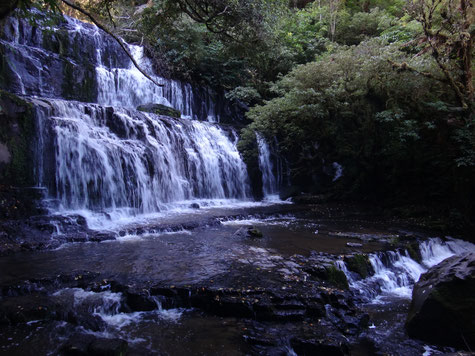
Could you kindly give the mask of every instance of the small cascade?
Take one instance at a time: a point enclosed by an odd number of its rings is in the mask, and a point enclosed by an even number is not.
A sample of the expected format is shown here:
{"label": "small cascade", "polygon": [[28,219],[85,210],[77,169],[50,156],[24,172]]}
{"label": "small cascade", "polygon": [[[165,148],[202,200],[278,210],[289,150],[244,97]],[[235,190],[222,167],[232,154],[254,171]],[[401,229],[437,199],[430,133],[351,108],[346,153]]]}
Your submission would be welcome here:
{"label": "small cascade", "polygon": [[259,160],[259,167],[261,171],[262,175],[262,181],[264,198],[268,200],[273,200],[278,199],[278,187],[277,180],[273,172],[274,167],[271,158],[271,152],[269,146],[264,138],[260,133],[256,132],[256,138],[258,146]]}
{"label": "small cascade", "polygon": [[120,331],[124,327],[132,323],[136,323],[146,318],[150,318],[154,316],[159,319],[175,322],[179,320],[185,310],[181,308],[164,310],[160,301],[155,297],[150,297],[151,300],[156,303],[156,308],[148,312],[127,312],[126,301],[123,294],[109,291],[103,291],[99,292],[89,291],[79,288],[66,288],[60,290],[53,294],[54,297],[70,298],[75,310],[82,311],[86,311],[92,315],[100,318],[105,324],[105,330],[102,330],[102,335],[110,337],[114,336],[116,330]]}
{"label": "small cascade", "polygon": [[369,255],[369,260],[374,271],[374,274],[364,279],[359,279],[355,278],[355,274],[349,271],[342,260],[336,262],[337,267],[344,272],[348,279],[351,288],[361,295],[365,301],[379,302],[383,297],[396,297],[410,299],[412,295],[412,288],[422,274],[426,272],[429,268],[443,261],[444,259],[470,251],[475,251],[475,245],[461,240],[451,239],[444,241],[439,238],[434,238],[421,242],[419,247],[422,259],[420,263],[411,258],[407,250],[400,250],[374,253]]}

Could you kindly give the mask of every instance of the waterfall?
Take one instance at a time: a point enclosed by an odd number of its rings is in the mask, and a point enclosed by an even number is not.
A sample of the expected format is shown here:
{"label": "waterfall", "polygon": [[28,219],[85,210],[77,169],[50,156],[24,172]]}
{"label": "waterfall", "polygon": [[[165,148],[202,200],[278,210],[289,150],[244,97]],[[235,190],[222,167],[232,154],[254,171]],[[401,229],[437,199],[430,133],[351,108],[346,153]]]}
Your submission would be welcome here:
{"label": "waterfall", "polygon": [[259,161],[259,167],[262,174],[262,178],[263,194],[265,199],[269,200],[273,200],[278,199],[278,189],[277,180],[273,172],[273,164],[271,160],[271,152],[269,147],[267,143],[260,133],[256,132],[256,138],[258,147]]}
{"label": "waterfall", "polygon": [[369,255],[369,260],[374,271],[374,274],[364,279],[360,279],[354,278],[356,274],[349,271],[342,259],[336,263],[337,267],[344,272],[347,276],[350,286],[366,300],[376,302],[380,301],[382,297],[396,297],[410,299],[412,295],[412,288],[422,274],[426,272],[429,268],[452,256],[475,250],[475,245],[465,241],[454,239],[449,239],[445,242],[439,238],[432,238],[425,241],[421,242],[419,247],[422,259],[420,263],[412,259],[407,250],[400,250],[374,253]]}
{"label": "waterfall", "polygon": [[[212,199],[223,199],[230,198],[243,199],[248,198],[247,172],[234,143],[222,129],[215,125],[196,121],[169,119],[124,108],[114,108],[63,100],[49,100],[40,105],[40,99],[35,99],[36,107],[49,111],[40,117],[47,117],[56,154],[52,163],[54,176],[45,181],[46,177],[42,178],[45,185],[49,186],[64,209],[106,210],[126,207],[131,208],[137,213],[151,213],[165,208],[167,203],[203,198]],[[41,141],[49,141],[46,136]],[[47,161],[51,157],[42,157]]]}
{"label": "waterfall", "polygon": [[[32,27],[28,22],[11,17],[5,22],[0,41],[0,47],[5,59],[0,65],[9,91],[20,94],[34,105],[36,115],[35,162],[33,169],[38,186],[47,188],[48,199],[56,212],[73,211],[105,213],[110,217],[117,213],[129,216],[159,212],[175,206],[189,206],[190,201],[200,201],[247,200],[250,195],[247,171],[236,147],[238,134],[232,129],[224,129],[215,123],[221,118],[210,89],[196,89],[190,84],[154,76],[151,62],[144,54],[144,47],[129,45],[130,52],[138,63],[164,87],[157,86],[142,75],[116,43],[96,27],[68,17],[57,27],[50,29]],[[181,111],[182,118],[174,119],[135,110],[137,106],[145,103],[159,103],[172,106]],[[229,110],[221,105],[220,109]]]}

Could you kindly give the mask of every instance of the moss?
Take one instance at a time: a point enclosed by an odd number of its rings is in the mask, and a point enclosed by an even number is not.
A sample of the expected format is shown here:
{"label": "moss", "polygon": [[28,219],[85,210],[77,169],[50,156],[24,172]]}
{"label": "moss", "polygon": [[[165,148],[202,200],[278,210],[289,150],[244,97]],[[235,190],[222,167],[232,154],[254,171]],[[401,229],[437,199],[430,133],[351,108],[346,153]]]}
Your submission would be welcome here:
{"label": "moss", "polygon": [[97,84],[95,74],[95,68],[89,64],[85,64],[78,67],[74,64],[66,60],[65,59],[63,67],[62,94],[65,99],[77,100],[84,102],[93,102],[96,100],[97,90]]}
{"label": "moss", "polygon": [[347,289],[349,288],[348,281],[344,272],[340,270],[333,265],[330,266],[326,268],[328,277],[327,279],[329,283],[336,287],[340,289]]}
{"label": "moss", "polygon": [[181,117],[181,113],[180,111],[168,106],[161,104],[144,104],[146,105],[141,105],[137,107],[137,110],[145,112],[148,112],[153,113],[158,115],[162,115],[174,118],[179,118]]}
{"label": "moss", "polygon": [[263,234],[260,230],[256,228],[252,228],[248,230],[248,234],[252,237],[262,238],[263,236]]}
{"label": "moss", "polygon": [[3,164],[3,168],[0,172],[0,184],[19,186],[30,186],[34,184],[33,169],[33,152],[31,146],[34,134],[34,118],[33,105],[14,95],[4,91],[0,91],[0,141],[4,143],[7,147],[11,156],[10,162]]}
{"label": "moss", "polygon": [[422,262],[422,256],[420,251],[419,244],[417,241],[413,241],[415,242],[411,242],[406,245],[406,248],[410,257],[417,262],[420,263]]}
{"label": "moss", "polygon": [[10,85],[15,82],[15,80],[12,75],[11,65],[8,60],[8,56],[6,54],[7,51],[5,50],[4,45],[0,45],[0,54],[1,58],[0,63],[0,89],[8,90]]}
{"label": "moss", "polygon": [[42,43],[42,47],[46,50],[57,54],[61,56],[65,56],[68,54],[68,50],[71,46],[69,37],[69,33],[65,30],[60,29],[54,32],[50,30],[47,29],[43,30]]}
{"label": "moss", "polygon": [[369,270],[370,262],[368,256],[363,254],[356,254],[349,258],[345,261],[348,269],[351,271],[358,273],[362,278],[366,278],[369,274]]}

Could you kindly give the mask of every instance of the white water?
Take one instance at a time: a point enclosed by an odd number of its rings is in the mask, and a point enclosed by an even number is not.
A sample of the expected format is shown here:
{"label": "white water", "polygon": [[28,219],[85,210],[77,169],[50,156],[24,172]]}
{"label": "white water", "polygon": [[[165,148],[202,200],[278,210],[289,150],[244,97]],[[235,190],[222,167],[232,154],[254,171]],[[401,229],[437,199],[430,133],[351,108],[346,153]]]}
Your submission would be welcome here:
{"label": "white water", "polygon": [[262,173],[262,178],[263,194],[265,199],[270,200],[279,200],[278,193],[278,187],[277,180],[273,172],[274,167],[271,158],[271,152],[269,147],[265,139],[260,133],[256,132],[256,138],[258,146],[259,160],[259,167]]}
{"label": "white water", "polygon": [[454,255],[459,255],[466,252],[475,252],[475,245],[461,240],[451,239],[443,241],[439,238],[434,238],[421,242],[420,247],[422,258],[421,264],[412,259],[407,251],[394,251],[382,252],[369,255],[369,259],[374,271],[373,275],[362,280],[357,280],[356,275],[348,270],[343,261],[338,261],[337,265],[347,276],[351,288],[358,292],[369,301],[376,303],[381,302],[387,297],[394,297],[410,299],[412,295],[412,289],[415,283],[419,280],[420,276],[424,273],[431,267]]}
{"label": "white water", "polygon": [[332,164],[332,168],[333,166],[335,172],[332,181],[334,182],[341,178],[343,174],[343,167],[337,162],[333,162]]}
{"label": "white water", "polygon": [[215,125],[196,121],[164,119],[153,114],[143,113],[117,108],[113,110],[90,104],[59,100],[49,100],[50,110],[48,115],[44,115],[51,125],[55,150],[55,191],[61,210],[89,210],[113,212],[119,211],[123,214],[145,214],[167,209],[169,204],[191,201],[197,199],[221,200],[228,199],[247,199],[249,195],[247,172],[234,143],[221,128]]}
{"label": "white water", "polygon": [[52,295],[59,297],[66,296],[71,297],[74,307],[79,310],[87,309],[91,314],[100,317],[110,328],[119,330],[130,324],[139,322],[147,316],[154,315],[159,319],[174,322],[178,322],[182,315],[185,309],[180,308],[176,309],[163,309],[160,301],[154,297],[149,297],[155,302],[157,306],[155,310],[148,312],[122,312],[121,309],[124,303],[124,299],[122,293],[116,293],[108,291],[100,292],[87,291],[80,288],[66,288],[60,290]]}
{"label": "white water", "polygon": [[68,17],[66,18],[72,29],[70,36],[90,36],[95,43],[97,64],[96,69],[96,74],[98,85],[98,104],[106,106],[123,107],[134,109],[140,105],[151,103],[158,103],[173,107],[181,112],[183,118],[196,119],[202,118],[210,122],[219,122],[219,116],[216,112],[214,103],[210,99],[209,95],[200,102],[200,112],[195,112],[193,103],[195,99],[193,89],[189,83],[185,83],[175,80],[165,78],[155,75],[151,61],[144,55],[144,46],[126,44],[132,56],[142,69],[158,83],[164,85],[161,87],[156,85],[146,77],[133,65],[132,61],[128,60],[128,65],[124,67],[109,52],[110,48],[104,46],[104,33],[94,26],[86,27],[82,22]]}

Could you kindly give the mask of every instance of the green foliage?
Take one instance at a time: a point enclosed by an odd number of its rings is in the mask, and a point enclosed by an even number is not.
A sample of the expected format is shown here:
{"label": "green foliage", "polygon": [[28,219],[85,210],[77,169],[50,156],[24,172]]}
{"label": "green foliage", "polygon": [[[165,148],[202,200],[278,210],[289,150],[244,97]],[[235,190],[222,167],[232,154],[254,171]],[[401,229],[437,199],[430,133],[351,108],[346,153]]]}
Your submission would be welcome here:
{"label": "green foliage", "polygon": [[352,15],[346,12],[341,18],[339,26],[340,30],[337,33],[336,40],[340,43],[350,45],[359,43],[367,38],[379,36],[384,31],[392,27],[396,22],[395,18],[385,11],[378,8],[374,8],[369,12],[359,12]]}
{"label": "green foliage", "polygon": [[259,93],[255,88],[251,87],[246,87],[238,86],[232,90],[227,93],[226,94],[226,98],[230,100],[239,100],[249,105],[249,104],[253,104],[257,103],[261,101],[261,97]]}
{"label": "green foliage", "polygon": [[[247,131],[257,130],[278,139],[280,154],[290,162],[291,182],[306,187],[308,191],[333,189],[335,193],[345,196],[381,197],[403,199],[422,199],[447,197],[449,187],[456,190],[457,172],[456,165],[473,165],[473,131],[457,117],[457,111],[451,109],[454,97],[448,88],[432,78],[437,76],[437,69],[428,57],[423,55],[414,57],[395,43],[391,43],[383,37],[370,39],[351,47],[332,45],[329,52],[319,56],[317,60],[297,67],[272,86],[277,97],[251,109],[247,116],[253,123],[243,131],[243,141],[250,137]],[[333,184],[329,172],[333,161],[340,162],[344,168],[344,175],[337,185]],[[418,71],[395,71],[393,62],[406,63]],[[417,72],[430,73],[430,77],[421,75]],[[452,117],[453,125],[446,116]],[[245,142],[240,147],[247,147]]]}

